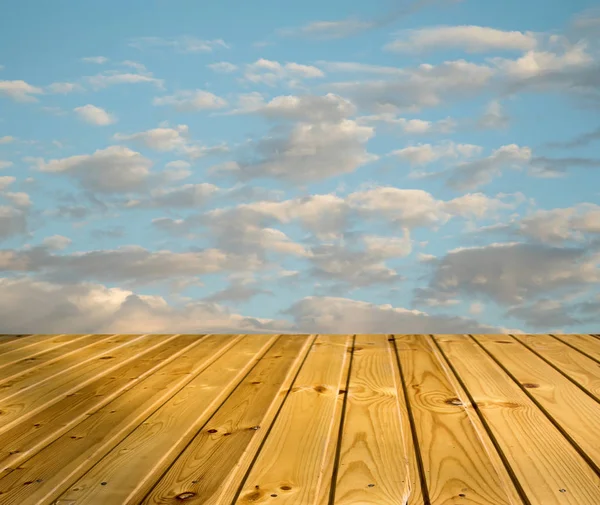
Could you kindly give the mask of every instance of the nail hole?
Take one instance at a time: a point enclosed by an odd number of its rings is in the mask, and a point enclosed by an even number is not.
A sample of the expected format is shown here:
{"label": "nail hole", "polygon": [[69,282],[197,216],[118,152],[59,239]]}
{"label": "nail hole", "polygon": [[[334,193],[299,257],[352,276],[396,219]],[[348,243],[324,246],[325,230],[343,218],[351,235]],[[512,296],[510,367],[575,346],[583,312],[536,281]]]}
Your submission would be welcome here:
{"label": "nail hole", "polygon": [[271,494],[271,497],[277,497],[277,494]]}
{"label": "nail hole", "polygon": [[290,490],[291,490],[291,487],[286,485],[283,486],[282,485],[280,489],[285,491]]}
{"label": "nail hole", "polygon": [[559,490],[561,493],[565,493],[566,491],[566,489],[561,489]]}
{"label": "nail hole", "polygon": [[215,433],[218,431],[215,429],[212,429],[208,430],[208,433]]}
{"label": "nail hole", "polygon": [[101,482],[102,487],[103,486],[107,485],[107,482]]}
{"label": "nail hole", "polygon": [[539,384],[531,383],[525,383],[521,385],[526,388],[538,388],[539,386]]}

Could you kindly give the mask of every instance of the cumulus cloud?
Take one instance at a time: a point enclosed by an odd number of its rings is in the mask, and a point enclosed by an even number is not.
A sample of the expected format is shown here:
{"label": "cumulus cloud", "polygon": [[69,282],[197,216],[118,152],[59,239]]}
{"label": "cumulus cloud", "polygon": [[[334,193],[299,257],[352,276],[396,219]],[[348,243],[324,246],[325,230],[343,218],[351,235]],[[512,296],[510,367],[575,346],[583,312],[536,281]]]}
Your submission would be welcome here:
{"label": "cumulus cloud", "polygon": [[416,135],[436,133],[452,133],[455,129],[457,125],[456,121],[450,118],[434,121],[430,121],[419,119],[408,119],[400,117],[393,113],[382,113],[378,114],[361,116],[356,119],[361,124],[383,124],[390,127],[399,129],[404,133],[411,135]]}
{"label": "cumulus cloud", "polygon": [[537,241],[549,244],[560,244],[570,240],[581,241],[589,234],[600,234],[600,206],[594,204],[582,203],[572,207],[547,210],[538,210],[532,214],[518,220],[516,224],[517,232],[522,235],[532,238]]}
{"label": "cumulus cloud", "polygon": [[508,127],[510,119],[505,113],[501,104],[498,100],[493,100],[488,105],[484,113],[478,121],[478,126],[485,129],[503,129]]}
{"label": "cumulus cloud", "polygon": [[59,235],[52,235],[54,236],[47,237],[43,240],[42,244],[46,247],[51,250],[62,250],[68,247],[73,241],[67,237]]}
{"label": "cumulus cloud", "polygon": [[482,147],[470,144],[456,144],[453,142],[450,141],[436,145],[426,144],[421,144],[410,146],[397,150],[391,152],[390,155],[407,161],[412,165],[425,165],[441,159],[469,158],[478,154],[482,151]]}
{"label": "cumulus cloud", "polygon": [[67,94],[78,91],[82,91],[83,87],[78,83],[64,82],[56,82],[51,84],[46,88],[49,93],[54,94]]}
{"label": "cumulus cloud", "polygon": [[8,144],[13,142],[16,140],[15,137],[11,136],[2,136],[4,137],[0,137],[0,145],[4,144]]}
{"label": "cumulus cloud", "polygon": [[182,112],[220,109],[227,106],[227,101],[222,98],[217,96],[210,92],[202,90],[184,90],[176,92],[174,95],[170,95],[159,97],[155,97],[152,103],[156,106],[172,106],[177,110]]}
{"label": "cumulus cloud", "polygon": [[139,200],[132,200],[127,203],[127,207],[162,208],[160,207],[179,208],[197,208],[205,205],[219,190],[217,186],[207,183],[200,183],[198,184],[189,184],[177,187],[153,189],[150,193]]}
{"label": "cumulus cloud", "polygon": [[172,128],[166,126],[132,134],[124,134],[118,133],[113,136],[113,139],[122,142],[130,142],[147,147],[158,152],[175,152],[186,155],[192,159],[197,159],[210,154],[221,153],[227,151],[227,145],[220,145],[209,147],[200,145],[192,140],[189,135],[189,127],[186,125],[178,125]]}
{"label": "cumulus cloud", "polygon": [[487,52],[491,50],[506,50],[525,51],[534,49],[537,45],[537,36],[531,32],[507,31],[486,27],[471,25],[464,25],[460,26],[437,26],[412,30],[406,30],[398,33],[395,40],[386,45],[385,49],[392,51],[405,52],[422,51],[438,49],[458,48],[471,53],[482,52]]}
{"label": "cumulus cloud", "polygon": [[461,162],[450,170],[447,185],[452,188],[461,191],[474,189],[489,183],[496,177],[501,175],[506,168],[517,169],[528,165],[532,158],[532,153],[530,147],[521,147],[515,144],[509,144],[501,147],[493,152],[490,156],[471,161]]}
{"label": "cumulus cloud", "polygon": [[486,65],[473,63],[462,60],[444,62],[438,65],[422,64],[415,68],[398,69],[395,73],[382,80],[360,80],[331,83],[330,89],[350,98],[362,108],[377,113],[396,113],[405,111],[412,112],[417,111],[425,107],[432,107],[440,105],[445,100],[472,97],[489,86],[496,70]]}
{"label": "cumulus cloud", "polygon": [[403,334],[452,333],[499,333],[501,329],[483,324],[471,319],[454,316],[438,315],[430,315],[425,312],[397,307],[388,304],[382,305],[342,298],[313,296],[304,298],[291,306],[285,313],[289,314],[294,318],[296,326],[307,332],[338,333],[399,333]]}
{"label": "cumulus cloud", "polygon": [[354,120],[344,120],[337,122],[296,123],[287,136],[268,137],[261,139],[255,146],[259,159],[255,161],[239,162],[233,166],[229,166],[216,173],[232,175],[242,180],[248,180],[256,178],[274,178],[296,183],[305,183],[324,179],[346,173],[350,173],[362,166],[378,158],[367,151],[366,144],[374,135],[374,128],[358,125]]}
{"label": "cumulus cloud", "polygon": [[275,120],[279,119],[286,120],[321,121],[338,121],[356,114],[356,107],[349,101],[337,95],[329,93],[323,96],[312,95],[292,96],[278,96],[266,103],[261,94],[253,94],[242,96],[240,102],[240,108],[232,112],[236,113],[250,113],[257,114],[269,119]]}
{"label": "cumulus cloud", "polygon": [[181,36],[172,38],[162,37],[140,37],[132,39],[129,44],[131,46],[141,50],[145,49],[165,47],[172,48],[177,52],[188,53],[207,53],[212,52],[218,48],[230,48],[222,39],[206,40],[191,36]]}
{"label": "cumulus cloud", "polygon": [[103,64],[108,62],[108,58],[103,56],[96,56],[92,57],[84,57],[81,59],[83,62],[90,63],[99,64]]}
{"label": "cumulus cloud", "polygon": [[229,62],[222,61],[224,62],[219,62],[207,65],[210,69],[218,73],[230,73],[235,72],[238,68],[239,67]]}
{"label": "cumulus cloud", "polygon": [[101,73],[94,76],[90,76],[86,78],[88,82],[93,88],[98,89],[119,84],[129,84],[148,83],[160,88],[164,88],[164,80],[153,77],[151,73],[130,73],[113,70]]}
{"label": "cumulus cloud", "polygon": [[479,247],[461,248],[449,252],[434,264],[434,270],[428,288],[417,290],[417,300],[425,297],[442,298],[462,294],[469,297],[479,295],[484,295],[501,304],[518,304],[535,299],[539,295],[567,289],[576,289],[600,282],[600,257],[583,248],[560,248],[538,244],[516,243],[499,243]]}
{"label": "cumulus cloud", "polygon": [[13,162],[4,160],[0,160],[0,170],[1,170],[12,167],[13,166]]}
{"label": "cumulus cloud", "polygon": [[583,133],[577,136],[570,140],[566,141],[554,141],[547,144],[548,147],[569,149],[573,148],[584,147],[596,141],[600,141],[600,127],[592,131]]}
{"label": "cumulus cloud", "polygon": [[324,73],[318,67],[290,62],[283,64],[276,61],[264,59],[260,59],[253,63],[245,66],[244,80],[254,83],[261,83],[270,86],[274,86],[283,80],[287,80],[289,84],[295,84],[298,79],[315,78],[323,77]]}
{"label": "cumulus cloud", "polygon": [[0,96],[4,95],[18,102],[36,102],[39,100],[34,96],[44,93],[42,89],[32,85],[22,80],[0,80]]}
{"label": "cumulus cloud", "polygon": [[62,174],[68,175],[78,180],[85,189],[104,193],[137,191],[144,188],[150,174],[151,161],[135,151],[121,146],[111,146],[87,155],[78,155],[60,159],[53,159],[47,162],[42,159],[34,160],[37,169],[43,172]]}
{"label": "cumulus cloud", "polygon": [[102,108],[89,104],[86,105],[74,108],[74,111],[82,120],[90,124],[100,126],[104,126],[112,124],[116,122],[116,117]]}
{"label": "cumulus cloud", "polygon": [[253,270],[260,266],[258,259],[251,254],[236,255],[216,249],[205,249],[187,252],[173,252],[166,250],[150,251],[140,246],[127,246],[111,250],[102,250],[64,254],[51,253],[47,246],[23,250],[2,250],[0,269],[12,273],[25,272],[36,273],[36,278],[51,282],[74,283],[86,281],[115,282],[132,285],[143,285],[180,279],[199,280],[203,275],[224,271]]}
{"label": "cumulus cloud", "polygon": [[27,224],[27,214],[25,210],[0,204],[0,241],[7,239],[14,236],[25,234],[28,228]]}
{"label": "cumulus cloud", "polygon": [[0,279],[0,309],[1,331],[5,333],[198,333],[268,333],[289,332],[293,327],[288,321],[280,320],[253,318],[234,313],[215,303],[192,302],[177,306],[171,305],[161,296],[139,294],[122,288],[89,283],[64,285],[21,277]]}

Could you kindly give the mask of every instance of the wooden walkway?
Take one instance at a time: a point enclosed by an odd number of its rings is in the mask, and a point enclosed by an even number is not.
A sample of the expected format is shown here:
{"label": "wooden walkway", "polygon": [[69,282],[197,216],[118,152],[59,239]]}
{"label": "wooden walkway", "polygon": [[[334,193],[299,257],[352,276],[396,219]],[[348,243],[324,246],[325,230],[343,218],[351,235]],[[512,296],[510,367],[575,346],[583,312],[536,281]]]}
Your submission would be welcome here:
{"label": "wooden walkway", "polygon": [[0,505],[259,504],[286,505],[600,505],[600,335],[8,335],[0,337]]}

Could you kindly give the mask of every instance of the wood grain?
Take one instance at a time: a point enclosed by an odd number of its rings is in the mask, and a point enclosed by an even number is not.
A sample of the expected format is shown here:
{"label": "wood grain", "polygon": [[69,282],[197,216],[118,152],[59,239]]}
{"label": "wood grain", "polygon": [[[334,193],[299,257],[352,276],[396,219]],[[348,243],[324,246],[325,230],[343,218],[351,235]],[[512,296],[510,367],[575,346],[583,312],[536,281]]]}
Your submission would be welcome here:
{"label": "wood grain", "polygon": [[487,454],[486,447],[482,443],[478,432],[465,408],[466,399],[456,389],[433,352],[432,345],[427,337],[422,335],[396,336],[396,344],[412,409],[430,503],[452,503],[458,500],[462,503],[475,504],[482,503],[500,505],[514,503],[511,499],[514,493],[505,487],[505,483]]}
{"label": "wood grain", "polygon": [[[596,471],[600,474],[600,446],[597,441],[590,437],[590,433],[600,433],[600,404],[581,391],[579,388],[517,341],[509,337],[509,344],[506,336],[486,336],[474,336],[478,343],[492,355],[518,382],[524,390],[551,419],[553,419],[589,459],[588,463],[595,467]],[[564,405],[572,407],[565,410]]]}
{"label": "wood grain", "polygon": [[406,502],[410,492],[408,455],[404,446],[398,397],[398,385],[395,380],[393,354],[385,335],[356,335],[349,385],[335,492],[334,505],[350,505],[360,503],[366,505],[393,505]]}
{"label": "wood grain", "polygon": [[89,416],[31,458],[0,478],[0,505],[37,505],[50,502],[55,499],[147,418],[152,413],[229,349],[231,349],[242,336],[209,336],[181,357],[137,384],[132,388]]}
{"label": "wood grain", "polygon": [[287,336],[278,340],[219,409],[202,430],[186,448],[141,503],[145,504],[180,504],[182,496],[190,496],[184,501],[189,505],[214,505],[231,502],[260,444],[264,439],[273,420],[314,337],[305,335],[301,336]]}
{"label": "wood grain", "polygon": [[548,335],[512,335],[513,338],[525,345],[557,369],[561,373],[569,378],[596,399],[600,403],[600,365],[586,356],[566,345],[562,342]]}
{"label": "wood grain", "polygon": [[557,334],[554,338],[567,344],[578,350],[591,358],[600,364],[600,339],[594,337],[590,335],[578,334],[571,334],[567,335]]}
{"label": "wood grain", "polygon": [[103,376],[75,393],[61,400],[35,415],[26,423],[20,423],[0,435],[0,472],[4,472],[7,468],[15,467],[33,455],[90,415],[145,378],[166,365],[202,341],[203,336],[181,336],[137,357],[134,361],[125,363],[108,376]]}
{"label": "wood grain", "polygon": [[457,372],[469,392],[515,477],[531,505],[596,505],[600,496],[600,478],[567,440],[509,376],[467,335],[435,338]]}
{"label": "wood grain", "polygon": [[291,504],[298,505],[313,504],[319,496],[321,486],[330,487],[331,475],[322,475],[327,454],[327,447],[336,436],[332,422],[339,390],[345,382],[342,372],[349,355],[351,337],[339,335],[321,335],[314,343],[286,401],[255,461],[235,503],[244,504],[259,502],[266,503]]}
{"label": "wood grain", "polygon": [[157,480],[193,438],[216,409],[264,354],[276,339],[277,335],[249,335],[216,361],[154,412],[148,418],[107,454],[90,470],[70,487],[57,501],[57,505],[74,501],[79,505],[103,505],[110,502],[126,505],[139,504]]}

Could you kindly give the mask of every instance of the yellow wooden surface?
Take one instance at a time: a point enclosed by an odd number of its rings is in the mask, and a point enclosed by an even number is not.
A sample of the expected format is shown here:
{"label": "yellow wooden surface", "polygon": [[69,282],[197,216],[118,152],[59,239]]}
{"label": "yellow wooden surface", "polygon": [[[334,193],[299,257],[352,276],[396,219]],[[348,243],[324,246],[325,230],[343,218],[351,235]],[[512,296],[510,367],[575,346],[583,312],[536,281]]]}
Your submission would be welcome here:
{"label": "yellow wooden surface", "polygon": [[271,335],[0,335],[0,505],[252,505],[600,505],[600,338],[590,335]]}

